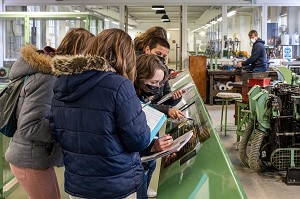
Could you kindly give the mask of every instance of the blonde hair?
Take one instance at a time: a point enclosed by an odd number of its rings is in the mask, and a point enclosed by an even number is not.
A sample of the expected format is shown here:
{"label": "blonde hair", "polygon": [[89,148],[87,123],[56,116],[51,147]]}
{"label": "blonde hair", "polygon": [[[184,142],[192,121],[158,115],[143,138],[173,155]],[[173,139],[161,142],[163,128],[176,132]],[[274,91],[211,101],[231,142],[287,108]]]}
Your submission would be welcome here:
{"label": "blonde hair", "polygon": [[136,58],[134,48],[131,37],[127,33],[120,29],[105,29],[95,37],[92,43],[88,46],[84,52],[85,55],[93,55],[102,57],[106,60],[109,65],[115,69],[117,73],[125,77],[134,82],[136,75]]}
{"label": "blonde hair", "polygon": [[94,35],[85,29],[83,28],[73,28],[69,30],[61,42],[59,46],[56,51],[56,55],[74,55],[81,54],[93,37],[95,37]]}
{"label": "blonde hair", "polygon": [[144,52],[145,49],[148,45],[150,41],[153,37],[160,37],[166,40],[167,40],[167,33],[165,29],[159,26],[156,26],[149,28],[150,29],[146,30],[147,31],[134,39],[135,51],[140,52]]}

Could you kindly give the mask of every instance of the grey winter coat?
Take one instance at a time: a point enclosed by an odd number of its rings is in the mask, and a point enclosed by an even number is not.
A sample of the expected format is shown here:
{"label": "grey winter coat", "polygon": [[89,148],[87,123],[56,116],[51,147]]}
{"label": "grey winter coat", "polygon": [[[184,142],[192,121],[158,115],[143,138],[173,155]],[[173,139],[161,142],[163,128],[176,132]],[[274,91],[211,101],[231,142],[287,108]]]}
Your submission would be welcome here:
{"label": "grey winter coat", "polygon": [[57,143],[53,141],[51,134],[48,117],[50,113],[51,103],[53,95],[53,87],[56,77],[52,75],[51,68],[51,62],[50,57],[37,53],[35,47],[31,45],[27,45],[21,49],[21,56],[12,66],[9,78],[12,80],[21,76],[28,76],[21,91],[17,109],[17,116],[18,120],[17,129],[10,142],[4,158],[9,162],[17,166],[22,167],[41,170],[54,166],[58,166],[62,165],[62,153],[60,148]]}

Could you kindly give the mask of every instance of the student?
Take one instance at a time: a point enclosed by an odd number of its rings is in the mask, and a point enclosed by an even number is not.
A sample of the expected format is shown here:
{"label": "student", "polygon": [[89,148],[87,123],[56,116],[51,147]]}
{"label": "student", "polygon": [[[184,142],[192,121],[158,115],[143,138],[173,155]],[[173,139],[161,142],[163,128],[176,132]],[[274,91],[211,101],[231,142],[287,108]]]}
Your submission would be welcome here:
{"label": "student", "polygon": [[[144,54],[137,57],[137,77],[135,83],[134,83],[137,94],[141,101],[148,102],[153,96],[157,95],[162,83],[167,78],[167,74],[166,68],[156,55],[150,54]],[[173,140],[170,135],[164,135],[162,138],[154,140],[147,149],[141,152],[141,156],[150,155],[151,152],[158,152],[166,149],[172,144]],[[151,178],[156,166],[156,160],[143,163],[145,172],[145,178],[144,189],[148,191],[148,197],[155,197],[157,193],[150,188],[149,189],[149,185]],[[170,117],[180,120],[181,117],[185,117],[185,115],[179,110],[166,105],[157,105],[150,103],[150,105],[164,113]]]}
{"label": "student", "polygon": [[52,106],[52,127],[54,137],[62,147],[64,153],[65,171],[65,191],[73,198],[103,198],[107,199],[130,198],[141,198],[141,189],[143,182],[143,168],[141,164],[140,156],[138,152],[147,147],[150,141],[150,130],[147,125],[146,118],[133,86],[136,75],[136,58],[134,48],[130,36],[121,29],[107,29],[98,34],[88,46],[83,56],[56,56],[54,61],[53,70],[59,76],[55,84],[54,95]]}
{"label": "student", "polygon": [[256,30],[251,30],[248,34],[250,40],[253,45],[252,51],[251,53],[251,57],[244,61],[240,62],[237,63],[237,67],[241,67],[244,69],[250,69],[251,72],[263,72],[267,71],[267,59],[266,50],[264,46],[265,42],[259,38],[258,39],[258,34]]}
{"label": "student", "polygon": [[[160,60],[164,63],[166,57],[169,53],[170,46],[168,42],[164,39],[160,37],[153,37],[143,51],[147,54],[153,54],[157,55]],[[171,88],[170,88],[168,79],[165,79],[162,85],[160,86],[158,94],[151,100],[154,104],[165,95],[171,92]],[[179,90],[177,91],[172,93],[172,98],[171,98],[162,104],[173,106],[177,105],[181,100],[182,95],[185,91]],[[167,68],[166,64],[165,67]]]}
{"label": "student", "polygon": [[[37,50],[33,45],[26,45],[21,51],[21,57],[13,64],[10,74],[10,79],[12,80],[21,76],[29,76],[26,80],[21,94],[17,111],[18,123],[18,127],[10,143],[5,155],[6,160],[10,163],[10,166],[15,176],[28,195],[30,199],[56,199],[61,198],[54,168],[54,166],[63,166],[61,150],[57,143],[53,140],[50,129],[48,118],[50,111],[50,106],[53,95],[53,86],[56,79],[52,72],[51,61],[50,56],[54,56],[55,50],[47,45],[43,50]],[[70,55],[80,53],[86,43],[93,35],[86,30],[80,28],[76,28],[70,30],[63,39],[58,49],[58,54],[64,53]]]}
{"label": "student", "polygon": [[51,71],[51,57],[44,54],[40,54],[34,46],[30,45],[25,45],[21,50],[21,56],[13,65],[10,72],[10,81],[20,77],[27,77],[21,92],[16,113],[18,120],[17,129],[9,144],[9,146],[5,154],[5,158],[10,164],[11,170],[25,191],[28,195],[30,199],[58,199],[61,197],[55,172],[53,166],[62,166],[62,156],[61,151],[57,143],[53,141],[51,134],[48,118],[50,111],[50,105],[53,94],[52,90],[55,79]]}
{"label": "student", "polygon": [[149,43],[152,38],[155,37],[159,37],[164,39],[167,40],[167,33],[165,29],[159,26],[155,26],[146,30],[145,33],[140,34],[139,36],[134,39],[135,50],[137,54],[137,55],[145,53],[144,52],[144,50]]}

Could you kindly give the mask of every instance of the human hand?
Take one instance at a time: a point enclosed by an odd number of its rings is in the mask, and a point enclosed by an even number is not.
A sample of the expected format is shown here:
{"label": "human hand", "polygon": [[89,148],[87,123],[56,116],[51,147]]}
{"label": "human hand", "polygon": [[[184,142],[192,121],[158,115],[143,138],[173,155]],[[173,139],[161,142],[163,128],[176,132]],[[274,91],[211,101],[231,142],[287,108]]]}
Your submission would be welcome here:
{"label": "human hand", "polygon": [[173,142],[173,137],[168,134],[167,134],[163,136],[155,140],[154,139],[154,144],[151,151],[155,152],[159,152],[164,150],[168,148]]}
{"label": "human hand", "polygon": [[172,99],[175,100],[176,100],[182,97],[182,96],[185,91],[183,90],[179,90],[172,93]]}
{"label": "human hand", "polygon": [[168,112],[168,116],[173,119],[177,119],[179,122],[182,117],[186,118],[186,117],[183,112],[182,112],[179,110],[175,108],[169,108]]}

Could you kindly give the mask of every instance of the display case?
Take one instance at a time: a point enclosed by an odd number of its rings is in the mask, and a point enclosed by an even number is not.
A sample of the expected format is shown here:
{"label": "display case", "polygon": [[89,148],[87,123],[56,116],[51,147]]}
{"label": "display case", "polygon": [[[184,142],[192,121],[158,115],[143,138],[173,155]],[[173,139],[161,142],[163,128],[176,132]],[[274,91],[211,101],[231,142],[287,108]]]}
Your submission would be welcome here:
{"label": "display case", "polygon": [[[186,132],[192,129],[193,135],[189,142],[185,145],[181,151],[164,157],[158,160],[156,171],[156,176],[153,177],[152,181],[156,181],[157,185],[158,198],[174,199],[197,198],[205,199],[226,198],[247,198],[225,150],[216,131],[213,127],[210,117],[195,85],[192,89],[185,93],[181,101],[177,106],[190,119],[177,122],[168,119],[165,129],[165,133],[171,134],[174,139]],[[170,80],[171,90],[179,88],[188,83],[194,83],[189,71],[184,71],[176,79]]]}

